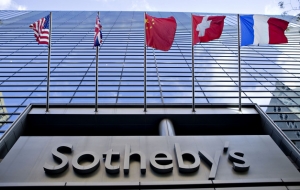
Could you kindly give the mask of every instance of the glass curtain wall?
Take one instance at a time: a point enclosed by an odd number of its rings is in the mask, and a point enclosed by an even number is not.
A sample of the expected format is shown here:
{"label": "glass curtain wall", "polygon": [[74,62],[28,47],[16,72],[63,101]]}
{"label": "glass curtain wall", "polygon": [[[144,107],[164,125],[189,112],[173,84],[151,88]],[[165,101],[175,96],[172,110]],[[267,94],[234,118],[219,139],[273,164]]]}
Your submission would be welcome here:
{"label": "glass curtain wall", "polygon": [[[300,79],[300,36],[297,22],[292,21],[286,34],[289,40],[289,44],[241,47],[242,97],[242,103],[257,103],[300,149]],[[0,11],[0,131],[0,136],[10,127],[13,122],[29,103],[46,103],[47,46],[37,44],[29,25],[41,18],[49,14],[49,12],[30,11]],[[99,49],[99,98],[98,103],[125,104],[143,104],[144,38],[144,12],[100,12],[101,22],[103,26],[103,44]],[[94,27],[97,12],[79,11],[53,11],[51,67],[50,103],[74,103],[93,104],[95,92],[95,50],[93,44]],[[174,43],[170,51],[166,52],[147,48],[147,104],[192,104],[191,41],[191,13],[149,12],[150,16],[161,17],[175,16],[177,23],[177,29]],[[219,103],[238,103],[238,63],[237,15],[226,15],[224,30],[220,39],[195,45],[195,76],[196,104]],[[197,15],[208,15],[210,14],[193,13]]]}

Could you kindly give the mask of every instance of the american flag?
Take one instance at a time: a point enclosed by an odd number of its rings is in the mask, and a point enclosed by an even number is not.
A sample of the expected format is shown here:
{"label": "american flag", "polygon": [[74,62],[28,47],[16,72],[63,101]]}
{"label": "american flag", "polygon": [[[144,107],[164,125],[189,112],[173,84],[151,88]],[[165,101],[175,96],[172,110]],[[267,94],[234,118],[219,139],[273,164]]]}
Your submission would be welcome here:
{"label": "american flag", "polygon": [[100,45],[102,42],[102,24],[101,26],[99,15],[97,15],[96,20],[95,27],[94,42],[94,46],[100,46]]}
{"label": "american flag", "polygon": [[40,19],[29,26],[29,27],[33,29],[35,38],[39,45],[40,44],[49,44],[49,29],[50,15],[48,15],[45,17]]}

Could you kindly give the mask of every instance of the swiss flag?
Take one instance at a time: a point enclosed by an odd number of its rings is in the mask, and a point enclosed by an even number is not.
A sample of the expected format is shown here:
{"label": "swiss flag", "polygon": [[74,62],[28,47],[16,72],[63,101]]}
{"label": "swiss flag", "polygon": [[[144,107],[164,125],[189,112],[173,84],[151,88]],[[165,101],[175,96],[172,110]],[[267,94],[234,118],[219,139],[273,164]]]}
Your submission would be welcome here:
{"label": "swiss flag", "polygon": [[225,16],[200,16],[192,15],[192,19],[193,23],[192,22],[193,34],[193,45],[194,45],[200,42],[208,42],[212,40],[220,38],[221,35],[223,30]]}

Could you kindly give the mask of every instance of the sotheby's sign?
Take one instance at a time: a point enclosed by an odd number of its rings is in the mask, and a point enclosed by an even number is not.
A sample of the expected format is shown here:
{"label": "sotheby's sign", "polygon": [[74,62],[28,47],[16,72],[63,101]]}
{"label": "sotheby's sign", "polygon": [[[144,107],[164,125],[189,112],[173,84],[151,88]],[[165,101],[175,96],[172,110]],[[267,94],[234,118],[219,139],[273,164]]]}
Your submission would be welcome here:
{"label": "sotheby's sign", "polygon": [[122,137],[118,136],[100,137],[21,137],[0,164],[0,182],[58,182],[62,181],[77,182],[103,182],[112,181],[116,182],[133,181],[179,181],[251,179],[299,177],[299,173],[296,169],[269,136],[253,135],[255,136],[179,136],[171,137],[149,136],[130,136]]}

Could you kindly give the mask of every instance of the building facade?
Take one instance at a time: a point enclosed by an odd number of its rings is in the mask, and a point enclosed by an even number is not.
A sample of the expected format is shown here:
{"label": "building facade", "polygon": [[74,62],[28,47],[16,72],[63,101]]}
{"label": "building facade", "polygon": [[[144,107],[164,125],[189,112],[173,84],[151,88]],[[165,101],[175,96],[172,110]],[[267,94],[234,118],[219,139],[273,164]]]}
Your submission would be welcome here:
{"label": "building facade", "polygon": [[[274,121],[297,146],[299,145],[299,91],[299,45],[298,24],[292,21],[286,34],[290,43],[286,44],[263,46],[241,47],[242,97],[242,103],[257,103]],[[47,47],[36,43],[29,25],[40,18],[46,16],[48,12],[1,11],[0,68],[0,75],[1,107],[6,109],[5,120],[1,120],[1,135],[5,132],[26,106],[31,103],[45,103],[46,92],[47,60]],[[108,12],[102,11],[100,16],[103,27],[103,34],[104,42],[99,51],[99,104],[143,104],[143,89],[144,45],[143,12]],[[94,25],[96,12],[75,11],[73,12],[53,12],[51,69],[50,103],[74,103],[93,104],[95,93],[95,50],[93,44]],[[177,23],[177,29],[174,43],[170,51],[166,52],[147,48],[147,104],[160,104],[164,105],[179,104],[191,104],[192,100],[191,69],[191,13],[150,12],[149,14],[158,17],[175,16]],[[226,15],[224,30],[220,39],[208,43],[196,44],[195,49],[195,88],[196,104],[212,104],[217,103],[234,104],[238,103],[237,31],[237,15]]]}
{"label": "building facade", "polygon": [[[286,17],[290,22],[289,28],[286,32],[289,44],[241,47],[242,104],[247,105],[257,104],[262,111],[267,115],[286,138],[300,149],[300,89],[300,75],[299,24],[292,18]],[[3,136],[29,104],[46,104],[47,66],[47,46],[37,44],[29,25],[50,13],[43,11],[0,11],[0,119],[0,134]],[[144,12],[125,12],[101,11],[100,17],[103,28],[103,45],[99,47],[98,98],[99,108],[116,107],[143,107],[144,99]],[[94,25],[97,12],[85,11],[54,11],[52,23],[50,105],[53,109],[63,105],[92,106],[95,102],[95,57],[96,51],[93,47]],[[192,108],[192,90],[191,13],[175,12],[149,12],[150,16],[161,17],[175,16],[177,27],[174,43],[172,47],[167,53],[147,47],[147,106],[155,108],[163,107]],[[238,60],[237,15],[229,14],[226,18],[223,32],[220,39],[195,45],[195,97],[196,109],[213,105],[228,106],[237,111],[238,103]],[[198,15],[214,15],[210,14],[192,13]],[[241,129],[243,123],[239,120]],[[257,131],[255,134],[264,134]]]}

